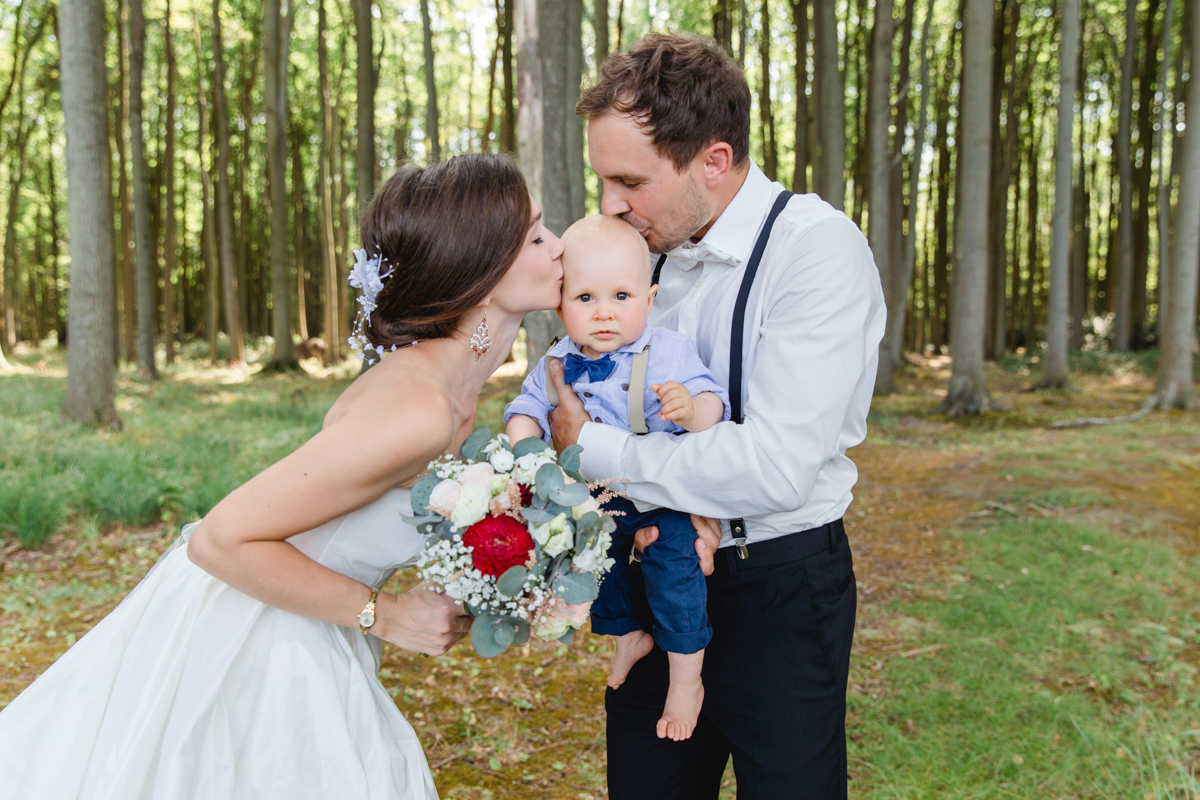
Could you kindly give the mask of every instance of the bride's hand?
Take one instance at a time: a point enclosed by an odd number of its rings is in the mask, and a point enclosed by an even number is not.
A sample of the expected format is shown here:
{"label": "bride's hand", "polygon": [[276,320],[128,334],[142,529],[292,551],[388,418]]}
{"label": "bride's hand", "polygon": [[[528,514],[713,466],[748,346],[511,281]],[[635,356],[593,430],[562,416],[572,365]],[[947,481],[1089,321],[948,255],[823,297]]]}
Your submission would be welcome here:
{"label": "bride's hand", "polygon": [[402,649],[426,655],[442,655],[469,632],[473,618],[466,614],[461,604],[431,590],[427,582],[423,581],[400,595],[380,594],[377,600],[377,620],[371,632]]}

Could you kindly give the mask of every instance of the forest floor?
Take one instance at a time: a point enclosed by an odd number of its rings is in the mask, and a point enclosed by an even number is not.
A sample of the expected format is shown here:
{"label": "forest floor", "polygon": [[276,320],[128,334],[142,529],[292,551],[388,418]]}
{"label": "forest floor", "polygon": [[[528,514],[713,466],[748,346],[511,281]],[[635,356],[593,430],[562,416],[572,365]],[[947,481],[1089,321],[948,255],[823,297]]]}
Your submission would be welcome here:
{"label": "forest floor", "polygon": [[[859,608],[850,679],[848,727],[852,796],[875,798],[1119,798],[1200,800],[1200,416],[1194,412],[1157,412],[1132,423],[1075,428],[1051,428],[1054,420],[1086,416],[1119,416],[1134,412],[1152,389],[1148,358],[1076,354],[1072,390],[1028,392],[1037,375],[1036,357],[1012,357],[988,370],[988,386],[1008,409],[965,420],[948,420],[933,413],[950,376],[947,358],[913,358],[898,379],[899,394],[874,400],[867,442],[850,452],[861,478],[846,520],[856,562]],[[61,355],[22,350],[12,357],[20,373],[0,378],[0,709],[123,598],[178,533],[178,525],[317,430],[324,412],[351,375],[260,377],[186,362],[154,385],[123,373],[118,384],[118,408],[127,425],[121,434],[86,432],[59,421],[64,375]],[[606,796],[602,698],[611,641],[585,633],[571,647],[538,642],[486,661],[461,644],[445,656],[425,659],[386,647],[380,678],[418,732],[446,800],[594,799]],[[495,425],[501,404],[520,386],[516,369],[493,380],[481,408],[481,422]],[[734,797],[734,777],[728,771],[724,796]]]}

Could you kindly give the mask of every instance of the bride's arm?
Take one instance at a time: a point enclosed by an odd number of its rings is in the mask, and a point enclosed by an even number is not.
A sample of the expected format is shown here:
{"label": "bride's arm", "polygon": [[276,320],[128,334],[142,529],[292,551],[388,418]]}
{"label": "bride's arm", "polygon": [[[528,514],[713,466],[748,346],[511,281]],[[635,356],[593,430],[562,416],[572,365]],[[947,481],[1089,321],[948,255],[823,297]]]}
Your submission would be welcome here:
{"label": "bride's arm", "polygon": [[[449,409],[411,408],[404,414],[344,414],[297,450],[224,498],[200,523],[187,546],[189,559],[223,582],[267,604],[304,616],[353,628],[371,590],[361,582],[318,564],[284,540],[375,501],[389,489],[414,478],[450,444],[453,432]],[[433,654],[445,652],[471,624],[459,605],[420,586],[401,595],[379,594],[373,633],[408,650]]]}

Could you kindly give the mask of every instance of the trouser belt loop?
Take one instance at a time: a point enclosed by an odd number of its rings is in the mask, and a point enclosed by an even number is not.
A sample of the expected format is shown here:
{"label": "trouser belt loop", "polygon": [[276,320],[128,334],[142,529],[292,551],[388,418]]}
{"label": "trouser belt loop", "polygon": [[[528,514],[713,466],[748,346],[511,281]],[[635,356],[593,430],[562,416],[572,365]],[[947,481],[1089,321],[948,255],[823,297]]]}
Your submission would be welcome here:
{"label": "trouser belt loop", "polygon": [[717,552],[724,554],[726,564],[730,577],[735,578],[739,577],[739,558],[736,553],[736,547],[730,547]]}

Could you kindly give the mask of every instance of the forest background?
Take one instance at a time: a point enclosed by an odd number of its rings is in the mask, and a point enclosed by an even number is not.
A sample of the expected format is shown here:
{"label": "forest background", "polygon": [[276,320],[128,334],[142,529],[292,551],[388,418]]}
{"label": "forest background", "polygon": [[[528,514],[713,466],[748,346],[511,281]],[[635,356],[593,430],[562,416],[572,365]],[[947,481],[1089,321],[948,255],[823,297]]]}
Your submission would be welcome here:
{"label": "forest background", "polygon": [[[1200,217],[1200,136],[1188,135],[1187,109],[1200,107],[1191,65],[1200,45],[1197,0],[900,0],[675,0],[362,1],[358,0],[0,0],[0,278],[0,707],[6,704],[127,594],[186,522],[309,437],[360,367],[344,348],[356,304],[346,284],[359,214],[376,184],[398,166],[483,150],[514,152],[554,231],[597,209],[598,183],[585,164],[586,132],[572,113],[578,86],[592,79],[603,55],[654,29],[714,35],[744,66],[753,92],[752,158],[789,189],[817,192],[865,228],[886,289],[890,321],[866,443],[850,452],[861,473],[846,521],[855,553],[860,606],[847,702],[852,793],[865,797],[1200,798],[1200,420],[1177,406],[1194,405]],[[425,744],[442,796],[459,800],[604,797],[603,676],[610,642],[587,633],[571,649],[538,643],[486,661],[464,646],[431,661],[388,648],[380,677]],[[531,316],[513,357],[486,388],[478,421],[498,430],[500,410],[553,332],[552,316]]]}

